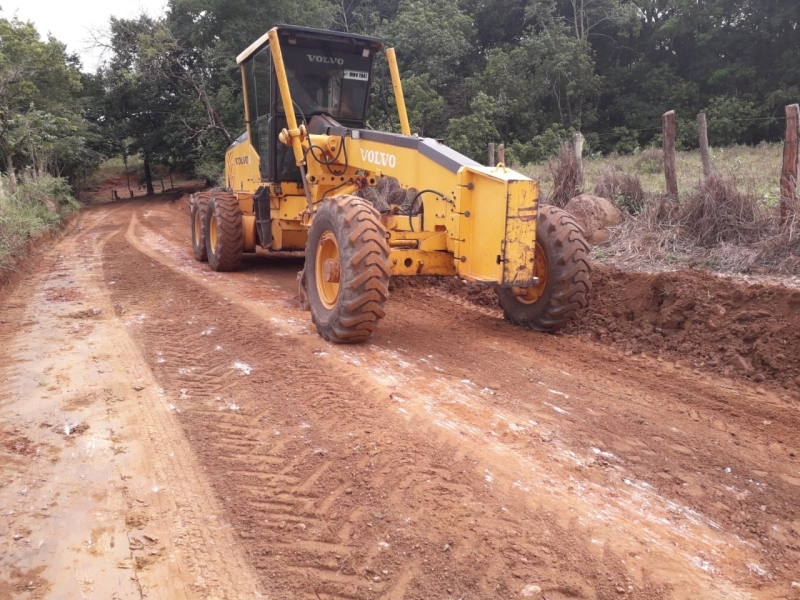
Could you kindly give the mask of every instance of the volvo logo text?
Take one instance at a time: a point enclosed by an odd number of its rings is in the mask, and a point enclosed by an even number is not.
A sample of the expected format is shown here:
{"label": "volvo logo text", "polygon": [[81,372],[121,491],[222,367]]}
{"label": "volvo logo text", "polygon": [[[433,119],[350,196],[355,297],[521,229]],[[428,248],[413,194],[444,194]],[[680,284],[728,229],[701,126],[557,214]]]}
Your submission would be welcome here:
{"label": "volvo logo text", "polygon": [[318,55],[307,54],[309,61],[314,62],[330,64],[343,65],[345,59],[341,58],[330,57]]}
{"label": "volvo logo text", "polygon": [[362,160],[379,166],[387,166],[391,168],[395,168],[397,163],[397,159],[395,155],[372,150],[360,149],[361,157]]}

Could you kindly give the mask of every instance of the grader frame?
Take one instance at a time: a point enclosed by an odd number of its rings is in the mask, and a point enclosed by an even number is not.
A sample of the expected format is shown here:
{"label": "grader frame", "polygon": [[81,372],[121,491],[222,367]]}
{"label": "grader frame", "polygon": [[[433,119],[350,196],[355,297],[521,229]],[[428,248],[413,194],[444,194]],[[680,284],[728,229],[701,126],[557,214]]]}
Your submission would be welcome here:
{"label": "grader frame", "polygon": [[192,203],[192,233],[195,256],[221,271],[237,269],[243,252],[255,252],[258,245],[267,250],[306,250],[306,265],[299,277],[301,295],[321,336],[333,342],[359,342],[370,337],[383,316],[390,275],[429,275],[452,276],[495,287],[508,320],[542,331],[555,331],[567,323],[587,302],[590,288],[588,248],[576,223],[567,213],[553,207],[538,206],[538,183],[500,164],[487,168],[434,140],[411,135],[394,50],[386,50],[402,133],[378,132],[365,127],[374,56],[384,47],[377,38],[284,25],[273,28],[236,58],[242,73],[247,131],[226,151],[226,188],[195,194]]}

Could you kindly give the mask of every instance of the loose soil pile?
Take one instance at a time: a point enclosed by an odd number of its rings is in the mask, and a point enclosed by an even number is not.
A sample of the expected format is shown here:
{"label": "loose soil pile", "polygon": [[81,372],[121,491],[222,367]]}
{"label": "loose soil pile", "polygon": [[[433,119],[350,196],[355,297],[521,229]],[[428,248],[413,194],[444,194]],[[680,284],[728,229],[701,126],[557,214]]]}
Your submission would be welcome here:
{"label": "loose soil pile", "polygon": [[800,290],[759,283],[744,285],[701,271],[685,270],[667,273],[651,274],[601,269],[593,273],[593,289],[590,308],[569,328],[572,333],[587,333],[602,341],[606,341],[629,353],[662,353],[686,362],[686,366],[713,369],[727,375],[739,374],[759,382],[768,379],[797,387],[800,382]]}
{"label": "loose soil pile", "polygon": [[[592,277],[593,287],[589,308],[566,330],[569,335],[585,335],[613,346],[628,355],[644,353],[671,359],[684,368],[710,369],[723,374],[746,377],[756,382],[773,381],[790,388],[800,387],[800,290],[784,286],[759,283],[743,284],[702,271],[686,270],[653,274],[596,268]],[[456,278],[438,282],[442,289],[483,307],[498,307],[493,290],[482,286],[466,284]],[[399,285],[416,285],[408,280]]]}

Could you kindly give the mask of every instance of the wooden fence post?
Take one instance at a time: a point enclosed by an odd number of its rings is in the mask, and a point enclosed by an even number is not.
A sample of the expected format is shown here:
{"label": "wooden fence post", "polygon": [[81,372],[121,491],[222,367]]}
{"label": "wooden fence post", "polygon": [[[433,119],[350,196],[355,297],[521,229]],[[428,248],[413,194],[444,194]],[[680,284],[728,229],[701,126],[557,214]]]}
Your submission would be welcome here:
{"label": "wooden fence post", "polygon": [[503,164],[504,166],[505,164],[505,150],[504,143],[500,143],[498,146],[498,162]]}
{"label": "wooden fence post", "polygon": [[575,132],[573,135],[573,148],[577,162],[578,168],[578,178],[577,187],[580,188],[583,186],[584,178],[584,173],[582,159],[583,148],[585,139],[581,132]]}
{"label": "wooden fence post", "polygon": [[667,194],[677,201],[678,197],[677,171],[675,147],[676,141],[676,118],[675,111],[669,111],[663,115],[663,124],[662,122],[663,136],[664,167],[666,183]]}
{"label": "wooden fence post", "polygon": [[493,142],[489,142],[488,147],[488,167],[492,167],[496,166],[495,159],[495,146]]}
{"label": "wooden fence post", "polygon": [[783,163],[780,184],[781,191],[780,214],[782,223],[786,223],[792,210],[796,208],[798,173],[798,157],[800,134],[800,105],[794,104],[785,106],[786,118],[786,134],[783,152]]}
{"label": "wooden fence post", "polygon": [[708,139],[708,135],[706,115],[704,112],[697,115],[698,130],[701,156],[704,178],[708,178],[711,174],[713,170],[711,162]]}

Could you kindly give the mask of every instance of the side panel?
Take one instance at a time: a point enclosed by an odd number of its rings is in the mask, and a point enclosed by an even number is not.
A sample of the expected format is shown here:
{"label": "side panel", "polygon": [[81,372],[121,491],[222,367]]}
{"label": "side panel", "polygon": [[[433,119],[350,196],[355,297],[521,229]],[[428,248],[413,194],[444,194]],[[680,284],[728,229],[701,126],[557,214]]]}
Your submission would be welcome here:
{"label": "side panel", "polygon": [[533,285],[534,279],[534,254],[536,235],[536,222],[538,211],[538,183],[530,180],[508,181],[507,203],[505,229],[505,239],[503,245],[503,271],[502,286],[507,287],[527,287]]}
{"label": "side panel", "polygon": [[226,153],[225,171],[226,181],[226,187],[235,192],[246,192],[252,194],[262,184],[259,169],[259,157],[255,150],[247,139],[230,148]]}
{"label": "side panel", "polygon": [[459,173],[459,193],[456,206],[452,210],[450,228],[454,241],[454,253],[460,276],[473,281],[489,284],[499,284],[509,287],[526,287],[532,285],[534,274],[535,223],[538,206],[538,183],[513,171],[486,167],[464,167]]}
{"label": "side panel", "polygon": [[507,182],[501,179],[488,177],[471,169],[465,169],[461,171],[462,178],[460,185],[460,200],[454,213],[457,228],[453,233],[456,239],[455,252],[456,263],[460,276],[468,280],[490,284],[502,282],[503,272],[503,242],[505,231]]}

